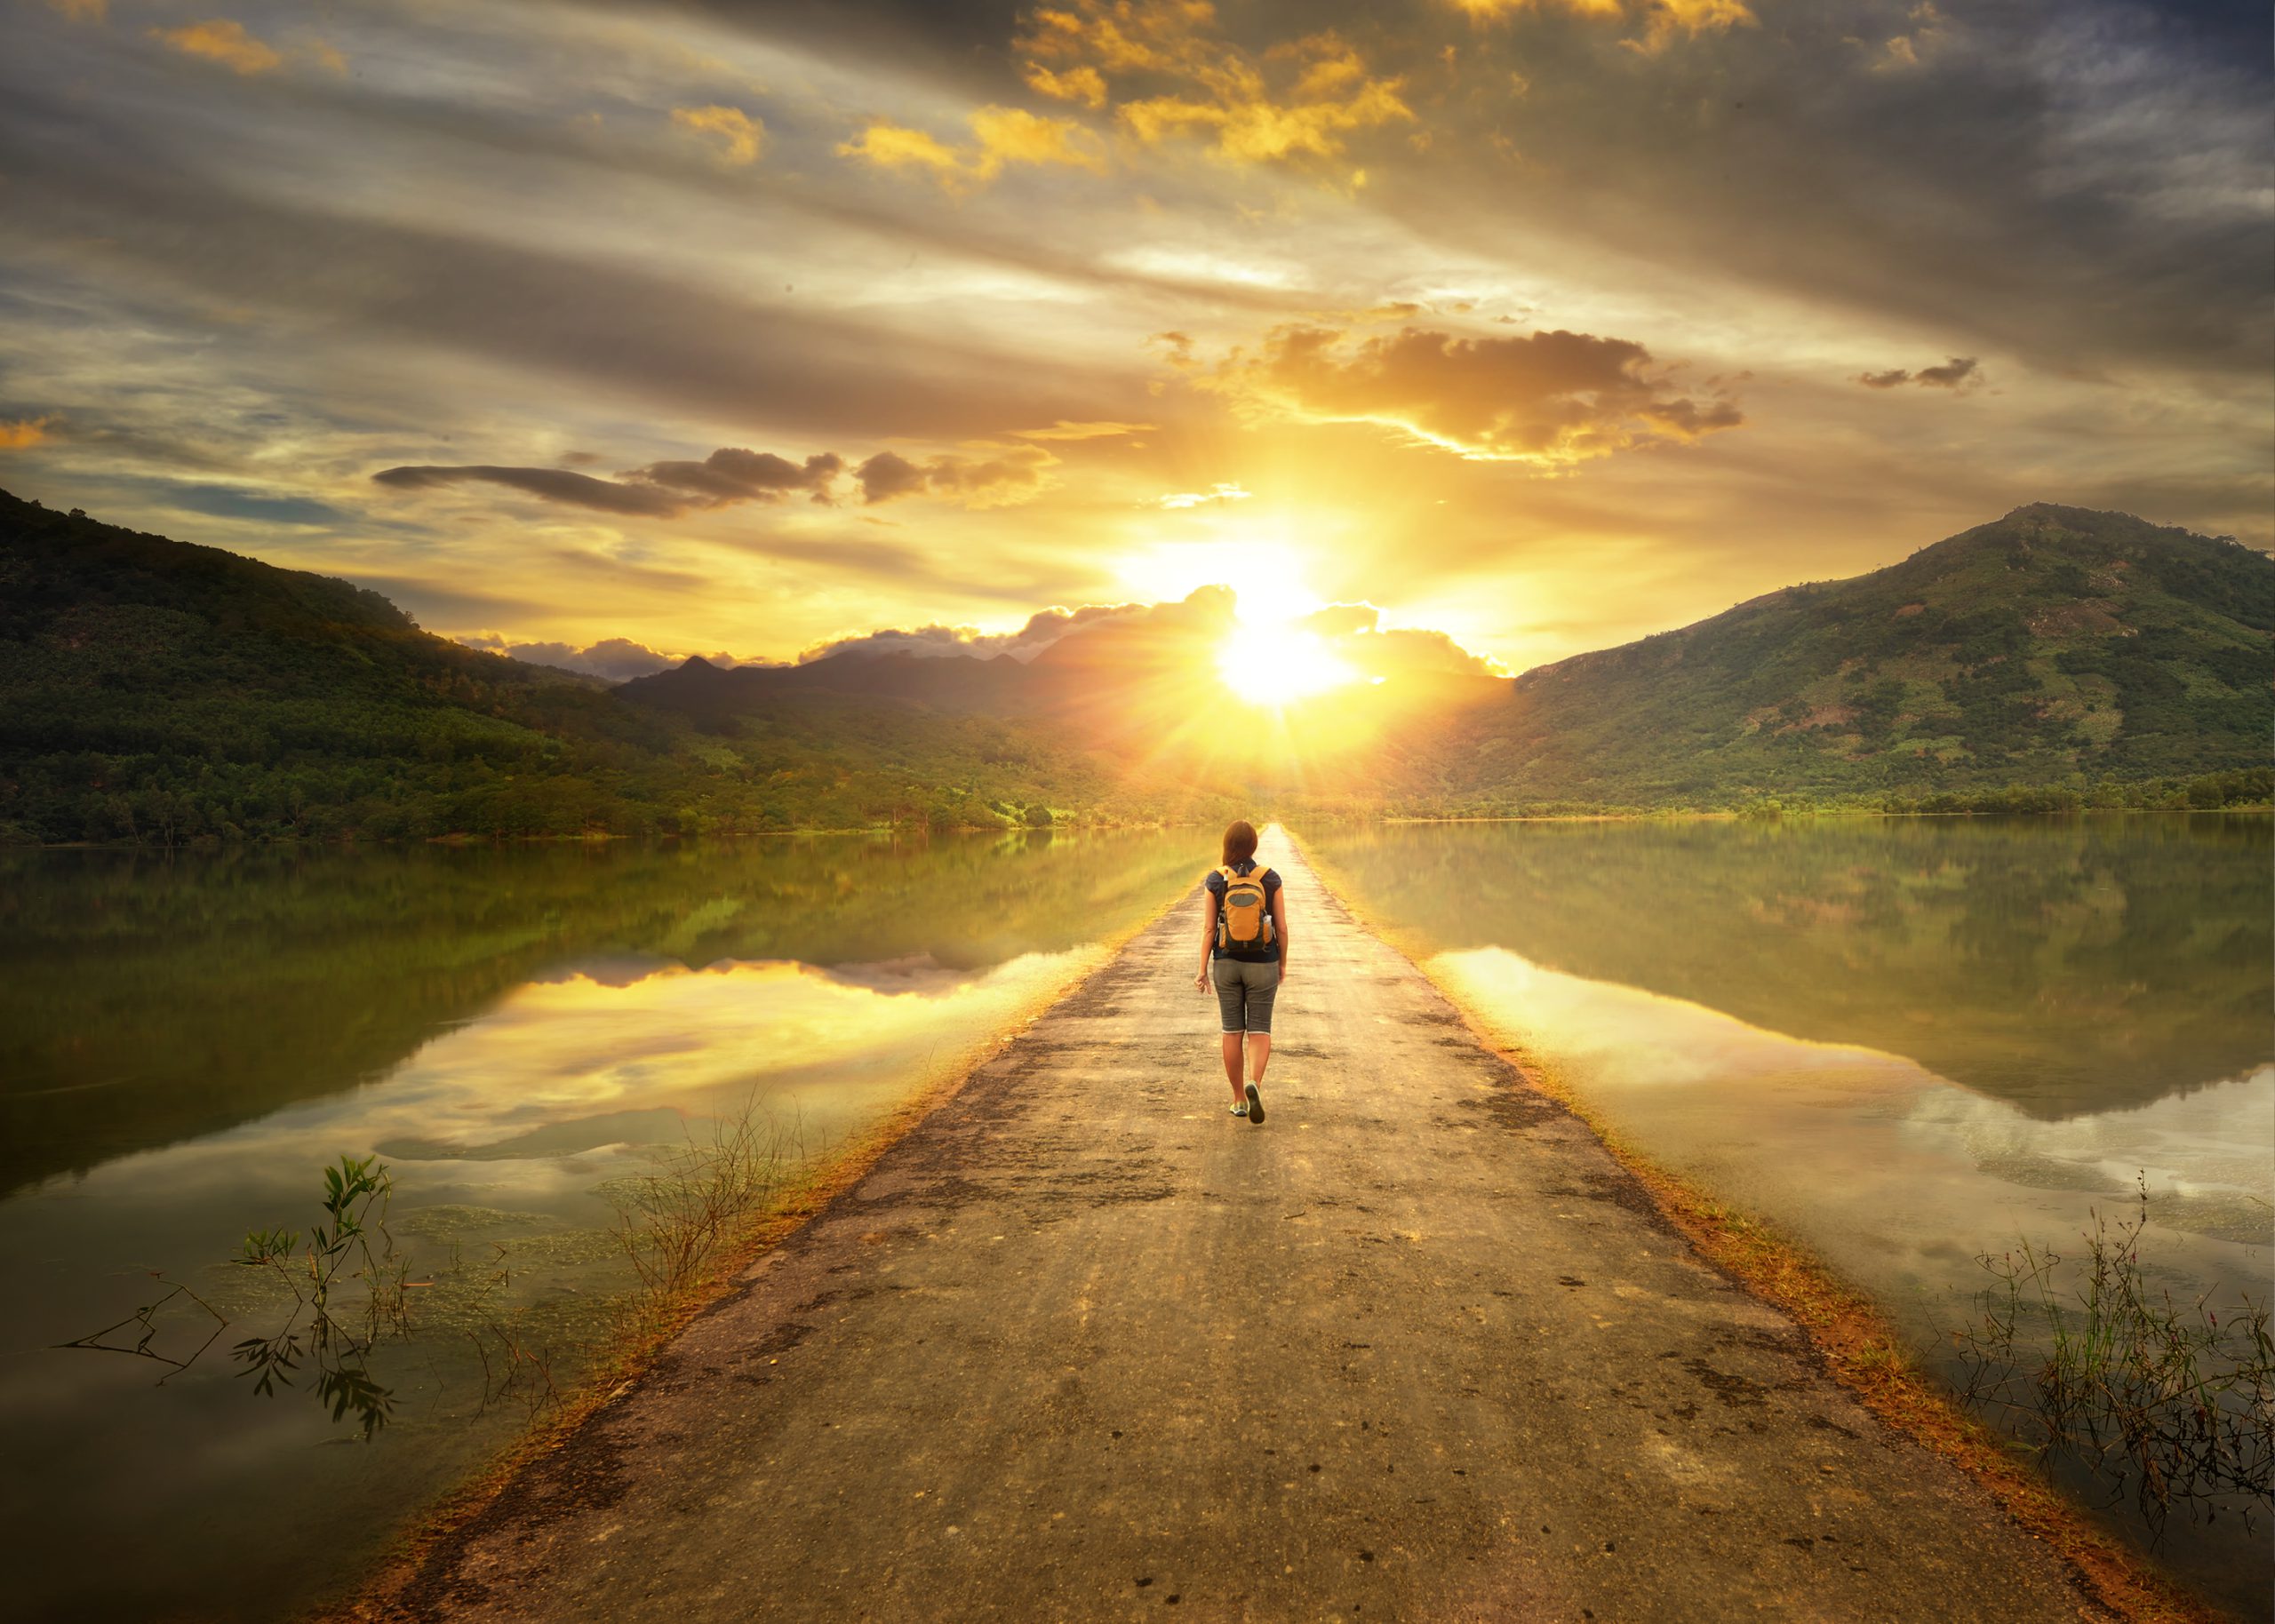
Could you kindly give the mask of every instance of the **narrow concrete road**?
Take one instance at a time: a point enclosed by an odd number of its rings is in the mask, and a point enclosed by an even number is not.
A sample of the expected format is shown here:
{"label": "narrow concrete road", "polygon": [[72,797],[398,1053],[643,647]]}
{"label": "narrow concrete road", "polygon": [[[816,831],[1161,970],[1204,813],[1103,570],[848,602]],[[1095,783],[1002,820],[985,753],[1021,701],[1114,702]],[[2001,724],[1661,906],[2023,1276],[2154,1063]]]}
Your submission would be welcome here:
{"label": "narrow concrete road", "polygon": [[1409,962],[1359,927],[1274,831],[1265,849],[1290,888],[1295,956],[1260,1126],[1231,1117],[1216,1060],[1216,1001],[1193,991],[1198,891],[996,1059],[682,1338],[670,1356],[436,1556],[407,1596],[420,1617],[547,1620],[2048,1620],[2103,1617],[1972,1482],[1880,1426],[1825,1375],[1794,1326],[1698,1262],[1592,1135],[1483,1047]]}

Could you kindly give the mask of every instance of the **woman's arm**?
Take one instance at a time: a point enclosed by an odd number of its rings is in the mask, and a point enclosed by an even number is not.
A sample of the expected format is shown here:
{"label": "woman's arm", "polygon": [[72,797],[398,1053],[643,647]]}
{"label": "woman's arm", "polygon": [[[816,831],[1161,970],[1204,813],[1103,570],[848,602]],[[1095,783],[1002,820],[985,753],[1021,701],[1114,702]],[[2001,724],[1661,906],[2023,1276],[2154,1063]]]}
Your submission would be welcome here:
{"label": "woman's arm", "polygon": [[1200,965],[1195,982],[1196,988],[1205,992],[1209,990],[1209,978],[1211,952],[1216,934],[1220,901],[1212,888],[1207,891],[1200,946],[1201,953]]}
{"label": "woman's arm", "polygon": [[1273,921],[1280,949],[1280,979],[1283,984],[1289,971],[1289,940],[1285,899],[1286,891],[1284,882],[1273,892],[1272,904]]}

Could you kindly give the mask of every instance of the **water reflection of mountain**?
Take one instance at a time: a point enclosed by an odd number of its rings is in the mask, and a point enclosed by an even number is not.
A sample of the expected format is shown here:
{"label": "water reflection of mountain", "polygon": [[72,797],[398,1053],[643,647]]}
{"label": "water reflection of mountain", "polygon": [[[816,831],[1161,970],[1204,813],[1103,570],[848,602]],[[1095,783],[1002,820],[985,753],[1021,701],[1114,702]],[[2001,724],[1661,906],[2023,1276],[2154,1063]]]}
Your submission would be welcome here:
{"label": "water reflection of mountain", "polygon": [[1776,1032],[1889,1051],[2043,1118],[2131,1106],[2247,1072],[2271,1059],[2271,825],[2263,816],[2159,817],[2059,821],[1865,820],[1759,826],[1711,823],[1399,826],[1337,832],[1315,843],[1375,916],[1438,951],[1497,944],[1555,970],[1690,1000]]}
{"label": "water reflection of mountain", "polygon": [[1138,917],[1204,870],[1209,854],[1189,837],[1146,832],[941,839],[912,845],[846,836],[682,847],[603,846],[188,853],[49,852],[0,857],[0,1191],[235,1123],[381,1077],[436,1034],[475,1017],[520,984],[566,967],[633,975],[657,963],[775,959],[855,967],[915,959],[968,974],[1030,951],[1062,951]]}

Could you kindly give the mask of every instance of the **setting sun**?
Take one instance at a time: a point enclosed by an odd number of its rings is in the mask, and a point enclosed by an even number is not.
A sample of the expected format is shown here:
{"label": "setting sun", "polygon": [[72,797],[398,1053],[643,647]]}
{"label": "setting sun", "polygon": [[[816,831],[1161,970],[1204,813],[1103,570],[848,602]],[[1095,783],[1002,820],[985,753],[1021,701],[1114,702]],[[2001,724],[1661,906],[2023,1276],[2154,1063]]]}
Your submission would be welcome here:
{"label": "setting sun", "polygon": [[1252,622],[1243,617],[1218,656],[1218,671],[1238,696],[1257,704],[1281,705],[1357,680],[1360,673],[1333,654],[1317,634],[1291,625]]}

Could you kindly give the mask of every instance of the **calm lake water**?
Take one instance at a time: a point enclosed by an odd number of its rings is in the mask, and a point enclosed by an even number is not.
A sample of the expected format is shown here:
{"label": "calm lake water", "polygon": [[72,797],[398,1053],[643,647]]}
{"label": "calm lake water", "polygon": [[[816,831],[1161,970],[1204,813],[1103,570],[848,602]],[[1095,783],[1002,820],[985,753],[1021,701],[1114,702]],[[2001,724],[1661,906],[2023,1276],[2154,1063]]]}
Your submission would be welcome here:
{"label": "calm lake water", "polygon": [[[696,847],[0,856],[0,1281],[12,1308],[0,1349],[0,1613],[41,1618],[274,1618],[349,1578],[411,1510],[515,1432],[523,1410],[488,1397],[460,1281],[504,1279],[489,1298],[571,1373],[631,1280],[608,1235],[612,1187],[754,1090],[815,1145],[842,1142],[1011,1028],[1207,866],[1208,840],[1191,832],[886,843],[847,838]],[[2064,1242],[2146,1169],[2155,1197],[2154,1263],[2176,1293],[2267,1288],[2275,1085],[2269,1036],[2271,841],[2265,819],[2165,818],[2003,824],[1945,820],[1749,828],[1725,824],[1489,825],[1321,830],[1309,846],[1436,978],[1564,1073],[1657,1156],[1798,1233],[1889,1305],[1929,1351],[1976,1281],[1975,1253],[2027,1236]],[[395,1419],[367,1445],[305,1389],[259,1398],[228,1348],[281,1316],[252,1273],[225,1263],[249,1229],[310,1224],[322,1165],[346,1152],[383,1157],[398,1180],[391,1229],[434,1287],[411,1341],[383,1346],[371,1371],[395,1391]],[[181,1375],[142,1357],[56,1348],[158,1297],[150,1270],[191,1284],[235,1322]],[[2207,1585],[2264,1605],[2265,1523],[2248,1539],[2182,1532],[2168,1554]],[[213,1325],[180,1301],[156,1317],[155,1349],[185,1357]]]}
{"label": "calm lake water", "polygon": [[[1393,825],[1320,831],[1305,846],[1364,911],[1491,1031],[1541,1057],[1643,1150],[1712,1192],[1776,1222],[1878,1298],[1929,1363],[1949,1369],[1950,1333],[1987,1279],[1976,1258],[2028,1239],[2072,1255],[2095,1212],[2125,1218],[2143,1174],[2151,1195],[2143,1261],[2178,1302],[2269,1300],[2275,1199],[2275,1041],[2271,1039],[2275,832],[2263,816],[2050,820],[1849,820],[1765,826],[1717,823]],[[2274,1573],[2266,1516],[2247,1532],[2234,1508],[2209,1525],[2168,1517],[2159,1554],[2248,1617],[2263,1617]]]}
{"label": "calm lake water", "polygon": [[[1193,883],[1209,853],[1193,834],[1048,834],[900,845],[838,838],[697,847],[188,853],[168,859],[105,851],[0,856],[0,1285],[11,1309],[0,1346],[0,1615],[38,1619],[275,1618],[339,1585],[419,1505],[515,1432],[524,1412],[511,1397],[491,1405],[469,1329],[471,1278],[570,1374],[632,1278],[611,1239],[610,1184],[652,1167],[652,1154],[753,1095],[815,1147],[842,1141],[972,1055],[1102,959],[1099,945]],[[395,1419],[367,1445],[307,1389],[259,1398],[228,1355],[235,1341],[282,1325],[283,1306],[256,1272],[227,1264],[249,1229],[310,1225],[324,1164],[344,1153],[383,1158],[397,1181],[390,1228],[428,1287],[416,1337],[380,1347],[370,1373],[394,1390]],[[53,1346],[99,1329],[163,1294],[148,1270],[189,1284],[235,1322],[182,1374],[147,1358]],[[154,1349],[181,1358],[213,1331],[214,1320],[180,1299],[157,1316]]]}

